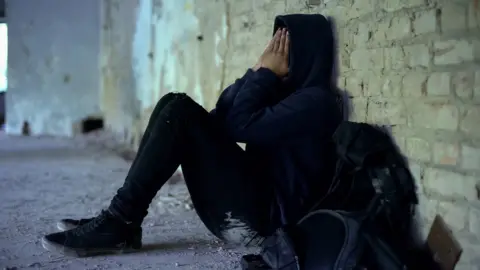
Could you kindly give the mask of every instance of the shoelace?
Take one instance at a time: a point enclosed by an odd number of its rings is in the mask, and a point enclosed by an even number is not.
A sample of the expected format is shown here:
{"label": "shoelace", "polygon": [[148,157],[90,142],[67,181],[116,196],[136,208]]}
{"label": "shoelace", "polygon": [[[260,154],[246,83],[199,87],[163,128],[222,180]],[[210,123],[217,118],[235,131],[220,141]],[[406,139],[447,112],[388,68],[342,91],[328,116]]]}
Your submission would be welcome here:
{"label": "shoelace", "polygon": [[104,223],[107,219],[107,215],[103,210],[102,213],[98,216],[89,222],[72,230],[72,233],[77,236],[81,236],[89,233],[95,230]]}

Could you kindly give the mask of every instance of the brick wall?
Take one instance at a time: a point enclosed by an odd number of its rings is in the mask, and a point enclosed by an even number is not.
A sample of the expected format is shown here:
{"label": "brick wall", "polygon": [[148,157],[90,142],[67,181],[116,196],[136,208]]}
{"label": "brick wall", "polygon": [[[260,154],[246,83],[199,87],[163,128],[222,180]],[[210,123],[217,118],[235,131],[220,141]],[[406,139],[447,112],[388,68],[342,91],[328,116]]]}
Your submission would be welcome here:
{"label": "brick wall", "polygon": [[474,0],[276,0],[266,1],[244,0],[230,0],[230,14],[229,47],[226,59],[226,82],[232,82],[254,64],[272,33],[274,15],[286,13],[321,13],[335,19],[338,42],[340,77],[337,84],[348,91],[353,109],[351,120],[391,125],[391,130],[404,154],[409,157],[412,172],[417,179],[421,202],[419,208],[422,223],[427,230],[436,213],[441,214],[459,238],[465,250],[458,269],[479,269],[480,261],[480,186],[480,9]]}

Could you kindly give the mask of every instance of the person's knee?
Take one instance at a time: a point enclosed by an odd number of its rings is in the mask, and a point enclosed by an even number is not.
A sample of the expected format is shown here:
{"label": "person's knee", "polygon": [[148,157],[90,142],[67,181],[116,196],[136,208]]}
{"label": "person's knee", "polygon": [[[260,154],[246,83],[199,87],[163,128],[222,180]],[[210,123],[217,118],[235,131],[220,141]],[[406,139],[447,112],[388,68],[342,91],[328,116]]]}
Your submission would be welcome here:
{"label": "person's knee", "polygon": [[173,100],[180,99],[188,97],[188,95],[184,93],[174,92],[170,92],[166,94],[161,98],[163,99],[170,100],[168,101]]}
{"label": "person's knee", "polygon": [[191,97],[184,93],[173,92],[166,94],[162,99],[163,101],[163,99],[167,100],[170,107],[187,106],[198,105]]}
{"label": "person's knee", "polygon": [[184,93],[170,93],[166,95],[171,99],[168,105],[168,113],[177,117],[189,116],[193,116],[207,112],[203,107],[193,100],[191,97]]}
{"label": "person's knee", "polygon": [[162,109],[161,116],[162,121],[173,122],[187,122],[182,119],[190,121],[200,121],[200,119],[204,119],[208,113],[202,106],[197,103],[190,97],[184,93],[168,93],[162,98],[168,99],[167,105]]}
{"label": "person's knee", "polygon": [[189,98],[187,94],[183,93],[174,92],[170,92],[170,93],[165,94],[158,102],[157,104],[161,104],[162,107],[164,107],[168,105],[173,102],[177,102],[178,100],[187,99]]}

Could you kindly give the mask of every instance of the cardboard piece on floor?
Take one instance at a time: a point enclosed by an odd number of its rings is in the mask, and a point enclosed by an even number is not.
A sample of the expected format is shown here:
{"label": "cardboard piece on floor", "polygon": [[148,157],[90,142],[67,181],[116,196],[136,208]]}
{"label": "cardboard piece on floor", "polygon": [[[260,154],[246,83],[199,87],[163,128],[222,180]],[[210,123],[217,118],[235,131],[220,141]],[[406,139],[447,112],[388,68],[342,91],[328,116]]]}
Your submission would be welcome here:
{"label": "cardboard piece on floor", "polygon": [[460,258],[463,250],[458,241],[454,236],[452,232],[441,216],[436,215],[427,238],[427,243],[429,248],[433,255],[435,260],[440,264],[443,270],[454,270],[454,269]]}

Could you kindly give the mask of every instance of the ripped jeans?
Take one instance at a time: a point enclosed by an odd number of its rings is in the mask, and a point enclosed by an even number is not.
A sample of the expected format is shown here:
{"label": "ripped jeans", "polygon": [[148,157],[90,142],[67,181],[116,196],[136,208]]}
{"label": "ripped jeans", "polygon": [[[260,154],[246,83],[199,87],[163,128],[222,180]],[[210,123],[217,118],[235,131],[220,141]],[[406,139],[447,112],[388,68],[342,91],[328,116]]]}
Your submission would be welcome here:
{"label": "ripped jeans", "polygon": [[146,215],[150,203],[158,191],[174,173],[180,165],[195,209],[201,220],[214,235],[228,242],[247,245],[257,245],[264,237],[271,233],[270,211],[273,203],[273,189],[271,185],[257,179],[250,166],[251,162],[243,149],[227,136],[221,124],[202,107],[185,94],[171,93],[166,95],[157,103],[140,144],[137,155],[127,175],[123,186],[118,190],[109,207],[109,211],[125,221],[141,224]]}

